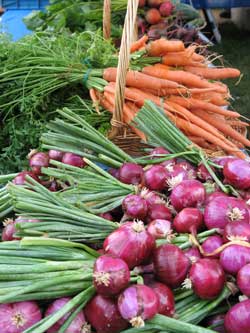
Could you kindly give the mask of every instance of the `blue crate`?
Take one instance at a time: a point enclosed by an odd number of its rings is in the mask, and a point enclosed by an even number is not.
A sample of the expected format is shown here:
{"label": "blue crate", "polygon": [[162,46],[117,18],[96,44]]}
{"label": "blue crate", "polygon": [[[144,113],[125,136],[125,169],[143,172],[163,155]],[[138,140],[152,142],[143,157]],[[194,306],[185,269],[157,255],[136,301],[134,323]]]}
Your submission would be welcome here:
{"label": "blue crate", "polygon": [[223,8],[250,7],[250,0],[182,0],[183,3],[191,4],[192,5],[196,8],[200,9],[201,8],[207,9],[214,8]]}
{"label": "blue crate", "polygon": [[49,2],[49,0],[7,0],[0,0],[0,6],[1,6],[6,9],[19,10],[23,10],[30,9],[28,10],[43,9]]}

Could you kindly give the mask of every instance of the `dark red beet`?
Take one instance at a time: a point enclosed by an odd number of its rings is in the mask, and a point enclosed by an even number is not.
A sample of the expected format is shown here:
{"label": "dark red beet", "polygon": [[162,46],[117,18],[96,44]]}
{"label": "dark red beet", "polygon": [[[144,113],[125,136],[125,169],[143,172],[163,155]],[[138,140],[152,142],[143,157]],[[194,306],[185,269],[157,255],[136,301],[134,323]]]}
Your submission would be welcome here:
{"label": "dark red beet", "polygon": [[145,17],[146,21],[150,24],[156,24],[160,22],[161,20],[161,16],[160,11],[155,8],[151,8],[153,9],[150,9],[146,12]]}

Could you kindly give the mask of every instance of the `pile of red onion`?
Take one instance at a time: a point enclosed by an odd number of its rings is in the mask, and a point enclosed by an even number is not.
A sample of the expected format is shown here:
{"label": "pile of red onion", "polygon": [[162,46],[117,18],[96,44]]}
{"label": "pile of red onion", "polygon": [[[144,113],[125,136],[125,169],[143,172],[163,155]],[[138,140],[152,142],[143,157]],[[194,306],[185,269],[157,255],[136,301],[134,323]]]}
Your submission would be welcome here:
{"label": "pile of red onion", "polygon": [[[93,282],[96,292],[95,296],[88,302],[83,312],[79,312],[66,332],[71,333],[85,332],[82,328],[89,324],[98,333],[118,333],[130,326],[137,328],[143,327],[146,321],[152,318],[158,313],[171,317],[176,316],[174,291],[178,288],[192,289],[194,294],[200,299],[212,301],[219,297],[227,283],[233,281],[241,296],[250,297],[250,163],[245,160],[226,157],[214,160],[222,168],[212,168],[224,185],[233,186],[235,190],[229,194],[222,192],[218,186],[213,184],[213,177],[203,163],[196,168],[186,161],[173,158],[158,164],[153,163],[156,158],[170,153],[162,147],[158,147],[151,152],[150,157],[151,165],[146,167],[133,163],[126,162],[118,169],[113,169],[109,172],[123,183],[135,185],[137,192],[124,198],[118,210],[122,217],[118,228],[107,236],[93,267]],[[19,333],[41,319],[41,312],[35,303],[27,302],[21,308],[20,303],[0,305],[0,332]],[[13,181],[16,185],[23,185],[27,174],[38,181],[42,181],[42,168],[48,168],[52,159],[80,168],[86,166],[81,156],[70,153],[50,150],[48,154],[43,152],[33,152],[30,157],[30,171],[21,172]],[[226,321],[224,325],[220,325],[221,332],[232,333],[250,333],[250,300],[246,299],[240,302],[235,302],[235,297],[230,310],[219,317]],[[2,234],[2,240],[15,240],[15,226],[18,222],[38,222],[20,217],[14,221],[8,220]],[[51,303],[46,311],[47,316],[59,309],[67,302],[69,298],[62,298]],[[70,314],[62,318],[46,332],[57,331]],[[114,211],[100,214],[106,219],[114,220]],[[207,237],[199,238],[199,233],[207,231]],[[186,242],[184,248],[178,239],[185,238]]]}

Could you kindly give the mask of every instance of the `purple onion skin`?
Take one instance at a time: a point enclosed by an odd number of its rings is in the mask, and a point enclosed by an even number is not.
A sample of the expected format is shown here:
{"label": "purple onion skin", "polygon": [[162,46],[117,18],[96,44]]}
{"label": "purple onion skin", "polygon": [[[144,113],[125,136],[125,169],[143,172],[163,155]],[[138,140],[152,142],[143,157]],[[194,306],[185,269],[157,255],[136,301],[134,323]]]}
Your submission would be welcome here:
{"label": "purple onion skin", "polygon": [[111,296],[116,295],[128,286],[130,279],[130,272],[128,266],[124,260],[107,255],[103,255],[96,259],[94,267],[94,271],[93,280],[96,291],[100,294],[104,296]]}
{"label": "purple onion skin", "polygon": [[[83,325],[86,323],[85,317],[83,311],[80,311],[70,325],[66,330],[65,333],[81,333]],[[72,299],[68,297],[66,297],[55,300],[53,303],[52,302],[49,306],[46,311],[45,316],[49,316],[49,315],[58,311],[67,303]],[[47,333],[53,333],[58,332],[58,331],[61,327],[70,314],[68,313],[67,313],[52,326],[47,330]]]}
{"label": "purple onion skin", "polygon": [[230,156],[225,156],[213,158],[212,161],[216,164],[220,166],[224,167],[227,162],[232,160],[236,159],[235,156],[232,156],[228,155]]}
{"label": "purple onion skin", "polygon": [[81,168],[82,168],[87,164],[82,160],[84,159],[80,156],[79,155],[68,152],[63,154],[62,163],[70,165]]}
{"label": "purple onion skin", "polygon": [[14,235],[16,231],[15,225],[18,223],[32,223],[41,222],[37,219],[28,219],[20,216],[14,220],[10,220],[10,222],[3,228],[2,235],[2,241],[10,241],[17,240],[22,239],[14,236]]}
{"label": "purple onion skin", "polygon": [[129,184],[137,185],[142,183],[143,181],[144,176],[144,172],[143,168],[139,165],[134,163],[125,163],[120,167],[119,172],[119,180],[124,183]]}
{"label": "purple onion skin", "polygon": [[58,161],[62,161],[62,160],[64,153],[64,152],[56,150],[49,150],[48,155],[50,159]]}
{"label": "purple onion skin", "polygon": [[[228,222],[233,222],[242,221],[249,223],[249,214],[248,209],[246,204],[243,200],[232,197],[226,197],[220,196],[210,201],[205,208],[204,215],[204,223],[208,229],[217,228],[223,230]],[[239,209],[241,213],[241,217],[238,219],[232,219],[229,215],[231,211],[236,208]]]}
{"label": "purple onion skin", "polygon": [[250,263],[250,249],[246,247],[239,245],[230,245],[221,252],[220,257],[220,263],[225,272],[229,273],[233,275],[236,275],[241,268],[247,264]]}
{"label": "purple onion skin", "polygon": [[111,213],[107,212],[105,213],[100,213],[99,216],[105,219],[110,221],[114,221],[114,219]]}
{"label": "purple onion skin", "polygon": [[119,179],[119,169],[111,168],[108,170],[109,174],[111,174],[114,178]]}
{"label": "purple onion skin", "polygon": [[209,204],[211,201],[219,197],[228,197],[228,195],[222,192],[218,191],[215,191],[206,195],[205,205]]}
{"label": "purple onion skin", "polygon": [[159,282],[153,281],[155,282],[149,282],[148,286],[153,289],[156,294],[158,297],[159,302],[159,306],[158,313],[172,318],[175,312],[175,304],[174,295],[171,289],[164,284]]}
{"label": "purple onion skin", "polygon": [[159,281],[165,284],[171,288],[175,288],[179,287],[186,277],[190,266],[190,260],[185,255],[183,251],[179,249],[176,245],[170,244],[165,244],[156,248],[153,253],[153,260],[155,271],[156,276]]}
{"label": "purple onion skin", "polygon": [[173,226],[175,230],[179,233],[189,233],[196,234],[198,230],[202,227],[203,221],[203,215],[201,211],[199,209],[195,208],[185,208],[179,212],[175,217],[173,221]]}
{"label": "purple onion skin", "polygon": [[[205,253],[211,253],[215,251],[218,248],[223,245],[223,240],[220,236],[216,235],[215,235],[208,237],[202,244],[202,248]],[[219,259],[220,255],[219,253],[212,256],[209,256],[210,259]]]}
{"label": "purple onion skin", "polygon": [[236,188],[241,190],[245,190],[250,188],[250,164],[248,161],[241,159],[232,159],[234,160],[229,160],[225,165],[223,169],[223,174],[225,178],[225,181]]}
{"label": "purple onion skin", "polygon": [[136,195],[131,194],[124,198],[124,199],[122,203],[122,207],[124,212],[129,218],[142,220],[146,217],[148,210],[148,205],[146,200],[141,197],[142,196]]}
{"label": "purple onion skin", "polygon": [[[178,164],[175,165],[167,166],[166,169],[168,171],[167,178],[167,184],[172,187],[172,188],[184,180],[196,179],[195,171],[192,169],[186,169]],[[171,184],[171,181],[173,179],[177,179],[179,183],[175,184]],[[168,184],[169,180],[170,182],[169,184]]]}
{"label": "purple onion skin", "polygon": [[128,321],[132,320],[137,317],[139,317],[144,320],[150,319],[156,315],[158,311],[159,307],[159,301],[157,296],[153,289],[145,285],[136,284],[138,285],[133,285],[123,291],[120,295],[118,299],[118,305],[119,311],[122,317]]}
{"label": "purple onion skin", "polygon": [[[201,181],[205,182],[209,180],[213,180],[213,179],[209,172],[205,166],[204,164],[199,164],[199,166],[197,168],[197,176]],[[213,170],[215,169],[213,168],[212,168]]]}
{"label": "purple onion skin", "polygon": [[197,207],[202,206],[205,201],[206,194],[204,185],[200,182],[196,180],[184,180],[178,185],[174,187],[170,195],[171,204],[172,204],[177,211],[181,211],[183,208],[190,207]]}
{"label": "purple onion skin", "polygon": [[150,190],[146,191],[142,196],[142,192],[141,194],[142,198],[144,198],[146,201],[148,205],[148,207],[150,207],[155,204],[159,204],[165,201],[159,196],[159,195],[152,191],[148,191]]}
{"label": "purple onion skin", "polygon": [[37,152],[30,157],[29,164],[34,174],[39,175],[41,175],[41,168],[44,167],[48,167],[49,165],[49,157],[47,153],[41,152]]}
{"label": "purple onion skin", "polygon": [[23,171],[19,173],[12,181],[15,185],[24,185],[24,184],[26,181],[25,177],[27,176],[27,175],[31,177],[38,182],[39,182],[39,178],[31,171]]}
{"label": "purple onion skin", "polygon": [[227,313],[225,317],[224,325],[227,333],[250,333],[250,301],[249,299],[234,305]]}
{"label": "purple onion skin", "polygon": [[151,204],[153,205],[149,206],[147,217],[147,222],[149,222],[149,223],[154,220],[161,219],[172,221],[172,214],[170,210],[166,205],[162,204]]}
{"label": "purple onion skin", "polygon": [[237,222],[230,222],[226,225],[224,229],[223,238],[224,242],[228,242],[230,239],[230,237],[235,238],[239,240],[244,240],[249,242],[250,240],[250,224],[246,222],[243,222],[239,221]]}
{"label": "purple onion skin", "polygon": [[221,292],[224,286],[225,282],[225,274],[218,260],[212,259],[201,259],[192,265],[189,273],[189,277],[192,283],[192,287],[196,295],[203,299],[207,299],[208,300],[216,298]]}
{"label": "purple onion skin", "polygon": [[13,303],[5,304],[0,304],[0,332],[5,333],[21,333],[25,330],[29,328],[38,322],[42,319],[42,315],[40,310],[38,306],[35,302],[31,301],[26,301],[22,302]]}
{"label": "purple onion skin", "polygon": [[168,237],[168,236],[172,234],[172,225],[170,221],[162,219],[156,219],[149,223],[147,230],[155,239],[164,239]]}
{"label": "purple onion skin", "polygon": [[87,304],[84,310],[85,315],[88,321],[95,330],[99,333],[118,333],[127,328],[128,326],[128,322],[122,318],[119,312],[116,300],[102,296],[98,294],[92,298]]}
{"label": "purple onion skin", "polygon": [[196,247],[192,247],[192,248],[185,250],[184,249],[184,254],[190,259],[191,263],[193,263],[200,259],[201,257],[200,251]]}
{"label": "purple onion skin", "polygon": [[248,264],[244,266],[238,271],[237,278],[237,285],[242,293],[248,297],[250,297],[250,264]]}
{"label": "purple onion skin", "polygon": [[142,226],[142,230],[136,232],[136,228],[139,224],[135,222],[127,222],[120,227],[112,233],[105,239],[103,247],[104,247],[106,253],[113,255],[124,260],[128,265],[130,269],[141,264],[150,257],[151,253],[155,246],[155,241],[152,235],[150,235]]}
{"label": "purple onion skin", "polygon": [[213,327],[212,329],[216,332],[222,333],[226,333],[224,326],[224,324],[225,314],[217,314],[219,315],[214,315],[206,319],[205,322],[206,327],[213,325]]}
{"label": "purple onion skin", "polygon": [[154,155],[163,155],[163,154],[167,155],[171,153],[163,147],[157,147],[155,148],[150,152],[150,156],[153,158],[160,158],[157,156]]}
{"label": "purple onion skin", "polygon": [[161,191],[162,190],[165,188],[165,184],[167,176],[167,172],[164,166],[159,165],[155,165],[146,170],[144,175],[145,177],[145,184],[148,189],[153,190]]}

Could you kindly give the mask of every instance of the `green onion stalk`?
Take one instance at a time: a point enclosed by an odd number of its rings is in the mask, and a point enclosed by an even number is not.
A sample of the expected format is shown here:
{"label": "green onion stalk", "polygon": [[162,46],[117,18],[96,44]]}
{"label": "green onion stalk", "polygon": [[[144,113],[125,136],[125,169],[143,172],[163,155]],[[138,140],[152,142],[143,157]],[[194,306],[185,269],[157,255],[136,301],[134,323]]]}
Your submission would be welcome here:
{"label": "green onion stalk", "polygon": [[144,105],[141,109],[136,115],[131,125],[142,131],[146,136],[149,143],[154,146],[160,146],[164,147],[170,151],[170,152],[179,153],[187,152],[185,158],[192,163],[196,165],[202,162],[209,172],[215,182],[224,193],[229,193],[230,189],[223,184],[218,177],[211,167],[211,162],[207,158],[202,150],[193,144],[175,125],[164,113],[162,109],[154,104],[151,100],[146,100]]}
{"label": "green onion stalk", "polygon": [[82,207],[94,214],[100,214],[112,210],[121,205],[124,198],[130,194],[135,194],[139,191],[139,187],[122,183],[107,172],[94,163],[87,159],[83,160],[92,168],[86,167],[82,169],[56,161],[51,161],[51,163],[55,168],[50,167],[42,169],[43,174],[53,178],[64,189],[56,193],[59,197],[64,199],[68,202],[78,207]]}
{"label": "green onion stalk", "polygon": [[59,197],[56,193],[51,192],[31,178],[27,176],[28,182],[27,188],[19,185],[9,184],[9,192],[12,198],[14,209],[18,215],[27,220],[31,218],[39,221],[34,223],[26,222],[16,224],[15,226],[18,231],[17,236],[21,237],[26,236],[58,238],[80,242],[95,243],[103,241],[108,235],[119,227],[118,223],[107,220],[99,216],[90,213],[82,207],[76,207],[64,199]]}

